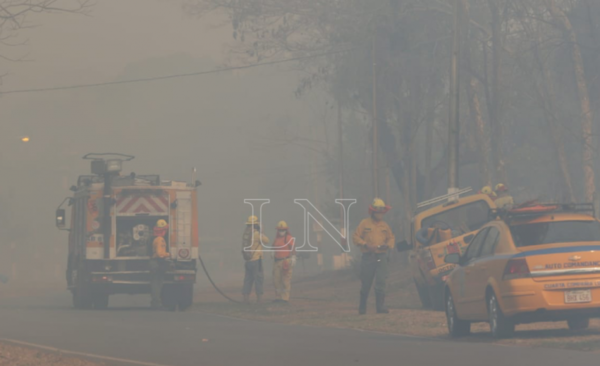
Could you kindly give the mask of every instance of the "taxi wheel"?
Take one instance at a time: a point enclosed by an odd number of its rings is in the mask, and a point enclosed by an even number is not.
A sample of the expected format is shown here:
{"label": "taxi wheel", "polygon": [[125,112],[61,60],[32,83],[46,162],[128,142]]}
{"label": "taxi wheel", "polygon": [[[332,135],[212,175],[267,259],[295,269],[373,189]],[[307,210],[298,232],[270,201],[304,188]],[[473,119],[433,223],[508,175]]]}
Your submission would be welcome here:
{"label": "taxi wheel", "polygon": [[573,318],[575,319],[570,319],[567,321],[569,329],[574,331],[587,329],[589,327],[590,321],[588,318]]}
{"label": "taxi wheel", "polygon": [[448,330],[451,337],[453,338],[466,336],[470,334],[470,329],[471,325],[470,322],[465,321],[458,318],[453,301],[452,295],[448,294],[446,301],[446,313]]}
{"label": "taxi wheel", "polygon": [[492,335],[496,338],[507,338],[512,336],[515,328],[515,324],[504,316],[498,302],[495,294],[491,294],[488,299],[488,308],[490,328]]}

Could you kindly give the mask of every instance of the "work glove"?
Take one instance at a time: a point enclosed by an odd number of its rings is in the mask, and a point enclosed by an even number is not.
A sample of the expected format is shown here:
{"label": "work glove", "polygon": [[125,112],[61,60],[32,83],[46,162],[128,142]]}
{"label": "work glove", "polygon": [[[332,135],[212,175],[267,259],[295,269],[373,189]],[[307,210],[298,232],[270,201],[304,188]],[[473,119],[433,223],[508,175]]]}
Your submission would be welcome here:
{"label": "work glove", "polygon": [[296,264],[296,256],[294,255],[292,256],[291,257],[291,267],[294,267]]}

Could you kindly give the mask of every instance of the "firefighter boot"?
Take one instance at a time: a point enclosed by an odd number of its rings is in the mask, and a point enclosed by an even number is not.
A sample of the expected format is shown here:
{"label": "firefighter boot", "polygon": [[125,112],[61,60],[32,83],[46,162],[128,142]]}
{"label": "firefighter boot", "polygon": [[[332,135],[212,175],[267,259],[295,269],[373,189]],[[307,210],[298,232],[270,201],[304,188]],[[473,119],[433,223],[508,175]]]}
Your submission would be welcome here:
{"label": "firefighter boot", "polygon": [[364,294],[361,290],[360,295],[359,314],[359,315],[363,315],[366,314],[367,306],[368,293]]}
{"label": "firefighter boot", "polygon": [[390,312],[389,311],[384,305],[385,294],[380,292],[381,293],[376,293],[376,310],[378,314],[387,314]]}

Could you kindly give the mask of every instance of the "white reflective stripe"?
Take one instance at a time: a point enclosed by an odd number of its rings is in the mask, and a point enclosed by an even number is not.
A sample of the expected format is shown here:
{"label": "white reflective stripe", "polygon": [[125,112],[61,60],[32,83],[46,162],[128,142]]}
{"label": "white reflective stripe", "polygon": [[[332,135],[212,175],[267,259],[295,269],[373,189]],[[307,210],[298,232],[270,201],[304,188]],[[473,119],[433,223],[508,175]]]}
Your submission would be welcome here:
{"label": "white reflective stripe", "polygon": [[178,191],[176,194],[177,205],[176,214],[176,236],[177,256],[179,256],[179,251],[183,249],[188,249],[187,254],[189,255],[185,259],[194,258],[190,252],[191,245],[192,217],[192,202],[191,198],[192,196],[190,191]]}
{"label": "white reflective stripe", "polygon": [[567,269],[555,270],[541,271],[537,271],[531,272],[531,277],[540,277],[557,276],[566,275],[589,274],[593,274],[600,273],[600,267],[593,267],[591,268],[587,268]]}

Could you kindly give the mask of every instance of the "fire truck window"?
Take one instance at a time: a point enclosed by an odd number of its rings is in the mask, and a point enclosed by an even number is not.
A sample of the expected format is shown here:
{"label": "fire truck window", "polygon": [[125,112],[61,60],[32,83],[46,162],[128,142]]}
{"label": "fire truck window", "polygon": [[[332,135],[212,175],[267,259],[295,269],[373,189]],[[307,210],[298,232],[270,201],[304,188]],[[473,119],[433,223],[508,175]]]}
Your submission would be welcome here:
{"label": "fire truck window", "polygon": [[[117,236],[117,257],[147,257],[151,255],[152,245],[154,238],[153,230],[158,219],[165,219],[168,223],[168,217],[118,217],[116,230]],[[169,234],[168,230],[164,238],[167,243],[167,248],[169,248]]]}

